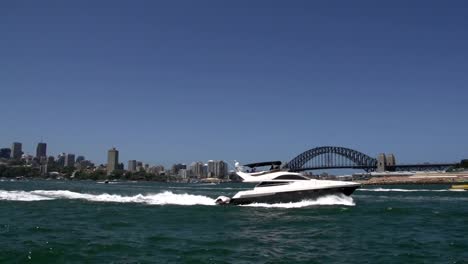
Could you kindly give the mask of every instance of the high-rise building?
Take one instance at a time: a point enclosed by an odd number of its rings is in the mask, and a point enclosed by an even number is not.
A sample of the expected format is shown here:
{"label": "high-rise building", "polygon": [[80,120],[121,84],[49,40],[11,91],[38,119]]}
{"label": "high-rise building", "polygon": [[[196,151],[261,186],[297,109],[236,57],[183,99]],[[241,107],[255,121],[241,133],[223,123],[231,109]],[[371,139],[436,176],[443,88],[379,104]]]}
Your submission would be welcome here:
{"label": "high-rise building", "polygon": [[21,159],[22,153],[23,155],[22,148],[22,143],[16,142],[15,141],[12,145],[11,152],[11,158],[16,159]]}
{"label": "high-rise building", "polygon": [[194,177],[201,178],[203,177],[203,168],[204,164],[201,162],[193,162],[190,166],[190,175]]}
{"label": "high-rise building", "polygon": [[136,171],[143,171],[144,170],[143,163],[139,161],[137,161],[136,167]]}
{"label": "high-rise building", "polygon": [[114,147],[108,151],[108,157],[107,170],[107,174],[109,175],[114,171],[118,169],[119,160],[118,158],[119,154],[118,150]]}
{"label": "high-rise building", "polygon": [[64,164],[65,167],[74,167],[75,163],[75,156],[76,155],[72,154],[69,153],[65,155]]}
{"label": "high-rise building", "polygon": [[55,163],[55,158],[53,156],[49,156],[47,159],[47,163],[50,165],[51,165]]}
{"label": "high-rise building", "polygon": [[209,160],[207,164],[207,177],[212,178],[210,177],[214,177],[215,171],[215,161],[211,160]]}
{"label": "high-rise building", "polygon": [[208,177],[208,164],[205,164],[203,165],[202,178],[204,178]]}
{"label": "high-rise building", "polygon": [[61,167],[65,166],[65,159],[66,155],[65,153],[61,153],[57,156],[56,163],[57,165]]}
{"label": "high-rise building", "polygon": [[208,161],[208,167],[207,169],[208,177],[225,178],[227,177],[228,172],[228,168],[227,164],[223,161],[215,161],[212,160]]}
{"label": "high-rise building", "polygon": [[1,149],[0,150],[0,158],[9,159],[11,156],[11,149],[9,148],[3,148]]}
{"label": "high-rise building", "polygon": [[85,157],[81,155],[76,158],[76,163],[79,163],[85,160]]}
{"label": "high-rise building", "polygon": [[179,170],[184,169],[185,169],[188,167],[184,164],[174,164],[172,167],[172,174],[174,175],[178,175],[179,171]]}
{"label": "high-rise building", "polygon": [[128,163],[128,171],[131,172],[136,172],[137,162],[136,160],[129,160]]}
{"label": "high-rise building", "polygon": [[42,143],[38,143],[36,150],[36,157],[40,159],[42,157],[47,157],[46,153],[47,145],[46,143],[40,142]]}
{"label": "high-rise building", "polygon": [[180,169],[178,172],[177,176],[183,179],[186,179],[188,176],[187,170],[185,169]]}
{"label": "high-rise building", "polygon": [[160,175],[164,173],[164,166],[160,165],[156,166],[154,166],[149,169],[149,172],[157,175]]}

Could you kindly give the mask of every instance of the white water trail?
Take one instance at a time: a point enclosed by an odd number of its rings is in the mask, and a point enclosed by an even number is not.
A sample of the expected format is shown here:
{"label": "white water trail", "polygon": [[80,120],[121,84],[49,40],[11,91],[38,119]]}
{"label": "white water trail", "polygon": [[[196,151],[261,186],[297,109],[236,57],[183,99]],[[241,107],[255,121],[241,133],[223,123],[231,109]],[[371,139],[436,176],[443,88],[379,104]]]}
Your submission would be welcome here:
{"label": "white water trail", "polygon": [[[215,205],[215,199],[206,196],[187,194],[177,194],[167,191],[155,194],[140,194],[132,196],[124,196],[116,194],[109,194],[105,193],[101,194],[80,193],[67,190],[48,190],[20,191],[10,191],[0,190],[0,200],[17,201],[36,201],[64,199],[73,200],[84,200],[94,202],[127,203],[136,203],[154,205]],[[355,204],[351,197],[343,195],[329,195],[313,200],[305,200],[300,202],[282,203],[271,204],[261,203],[256,203],[242,206],[255,207],[278,208],[297,208],[320,205],[337,205],[354,206]]]}
{"label": "white water trail", "polygon": [[52,200],[55,198],[45,197],[40,195],[36,195],[29,192],[23,191],[8,191],[0,190],[0,200],[17,201],[35,201],[48,200]]}
{"label": "white water trail", "polygon": [[376,188],[374,189],[358,189],[357,191],[379,192],[444,192],[451,191],[448,189],[407,189],[389,188]]}
{"label": "white water trail", "polygon": [[150,194],[144,195],[140,194],[132,196],[125,196],[114,194],[91,194],[74,192],[66,190],[37,190],[28,192],[22,191],[8,191],[0,190],[0,200],[21,201],[38,201],[43,200],[66,199],[74,200],[75,199],[96,202],[132,203],[140,203],[154,205],[164,205],[168,204],[175,205],[215,205],[215,200],[207,196],[184,194],[177,194],[167,191],[155,194]]}
{"label": "white water trail", "polygon": [[315,200],[306,200],[298,202],[284,203],[266,204],[268,203],[256,203],[244,205],[241,206],[252,207],[278,208],[298,208],[311,206],[322,205],[336,205],[355,206],[355,203],[352,197],[343,195],[330,195],[326,196],[320,197]]}

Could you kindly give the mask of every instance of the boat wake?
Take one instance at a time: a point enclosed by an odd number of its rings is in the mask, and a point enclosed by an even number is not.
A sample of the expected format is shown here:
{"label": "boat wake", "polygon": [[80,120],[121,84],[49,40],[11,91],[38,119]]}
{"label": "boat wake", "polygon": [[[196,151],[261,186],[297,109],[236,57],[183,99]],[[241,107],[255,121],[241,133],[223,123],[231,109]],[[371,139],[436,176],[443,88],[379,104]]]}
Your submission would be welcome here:
{"label": "boat wake", "polygon": [[0,200],[17,201],[37,201],[48,200],[52,200],[55,198],[46,197],[39,195],[34,194],[30,192],[22,191],[8,191],[0,190]]}
{"label": "boat wake", "polygon": [[254,207],[277,208],[297,208],[313,206],[322,205],[336,205],[355,206],[355,203],[352,197],[343,195],[327,195],[329,196],[324,196],[314,200],[306,200],[298,202],[284,203],[266,204],[268,203],[257,203],[242,205],[240,206],[250,207]]}
{"label": "boat wake", "polygon": [[155,194],[148,194],[144,195],[140,194],[133,196],[125,196],[113,194],[91,194],[74,192],[66,190],[37,190],[28,192],[24,191],[8,191],[0,190],[0,200],[19,201],[30,201],[53,200],[63,199],[78,200],[85,200],[95,202],[131,203],[139,203],[153,205],[164,205],[168,204],[173,205],[215,205],[214,199],[206,196],[186,194],[175,194],[169,191],[167,191]]}
{"label": "boat wake", "polygon": [[389,188],[377,188],[373,189],[358,189],[357,191],[377,192],[445,192],[450,191],[452,190],[446,189],[407,189]]}
{"label": "boat wake", "polygon": [[[126,196],[115,194],[109,194],[105,193],[101,194],[80,193],[67,190],[45,190],[23,191],[10,191],[0,190],[0,200],[15,201],[35,201],[58,200],[84,200],[92,202],[125,203],[136,203],[152,205],[205,205],[209,206],[216,205],[215,200],[209,197],[201,195],[183,194],[177,194],[167,191],[155,194],[140,194],[132,196]],[[264,203],[257,203],[241,206],[255,207],[278,208],[297,208],[320,205],[337,205],[354,206],[355,204],[351,197],[343,195],[329,195],[313,200],[305,200],[300,202],[268,204]]]}

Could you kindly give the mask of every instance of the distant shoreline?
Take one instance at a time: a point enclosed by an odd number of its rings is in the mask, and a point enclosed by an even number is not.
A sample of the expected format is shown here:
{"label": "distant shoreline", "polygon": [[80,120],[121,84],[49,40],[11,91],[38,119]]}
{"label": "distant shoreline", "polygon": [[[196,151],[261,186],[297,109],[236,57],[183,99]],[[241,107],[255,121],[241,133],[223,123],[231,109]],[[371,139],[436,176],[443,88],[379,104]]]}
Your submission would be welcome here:
{"label": "distant shoreline", "polygon": [[402,176],[390,176],[374,177],[370,179],[366,180],[361,180],[355,181],[365,185],[410,185],[433,184],[449,184],[464,183],[468,182],[468,173],[464,173],[460,174],[452,174],[436,175],[424,175]]}
{"label": "distant shoreline", "polygon": [[[407,176],[386,176],[374,177],[367,180],[356,180],[353,182],[357,182],[363,185],[415,185],[438,184],[445,184],[468,183],[468,173],[449,174],[426,174]],[[74,179],[66,177],[62,178],[45,177],[37,175],[39,176],[19,177],[1,177],[1,181],[8,180],[20,181],[23,180],[53,180],[76,181],[93,181],[97,183],[112,182],[149,182],[172,183],[241,183],[237,181],[224,181],[220,180],[216,181],[211,181],[201,180],[192,182],[171,180],[167,181],[155,180],[150,180],[136,179],[132,180],[124,179],[96,179],[98,180],[90,179]]]}

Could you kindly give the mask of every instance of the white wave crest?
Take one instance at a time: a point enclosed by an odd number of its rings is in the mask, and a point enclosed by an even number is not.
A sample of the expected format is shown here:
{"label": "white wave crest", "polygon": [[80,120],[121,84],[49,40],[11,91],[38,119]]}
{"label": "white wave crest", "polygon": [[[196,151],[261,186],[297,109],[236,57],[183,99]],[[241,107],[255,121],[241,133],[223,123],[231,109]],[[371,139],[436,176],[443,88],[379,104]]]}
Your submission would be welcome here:
{"label": "white wave crest", "polygon": [[0,190],[0,200],[17,201],[34,201],[49,200],[53,200],[53,198],[45,197],[40,195],[36,195],[29,192],[23,191],[8,191]]}
{"label": "white wave crest", "polygon": [[21,191],[4,191],[0,190],[0,200],[25,201],[51,200],[58,199],[77,199],[98,202],[130,203],[140,203],[154,205],[163,205],[167,204],[178,205],[215,205],[215,200],[206,196],[185,194],[177,194],[167,191],[161,193],[144,195],[140,194],[133,196],[125,196],[113,194],[90,194],[74,192],[66,190],[37,190],[29,192]]}
{"label": "white wave crest", "polygon": [[389,188],[376,188],[374,189],[359,189],[356,191],[360,191],[379,192],[444,192],[449,191],[451,190],[445,189],[407,189]]}
{"label": "white wave crest", "polygon": [[278,208],[298,208],[311,206],[322,205],[336,205],[355,206],[355,203],[352,197],[343,195],[330,195],[326,196],[320,197],[315,200],[306,200],[298,202],[284,203],[266,204],[268,203],[256,203],[244,205],[241,206],[252,207]]}

